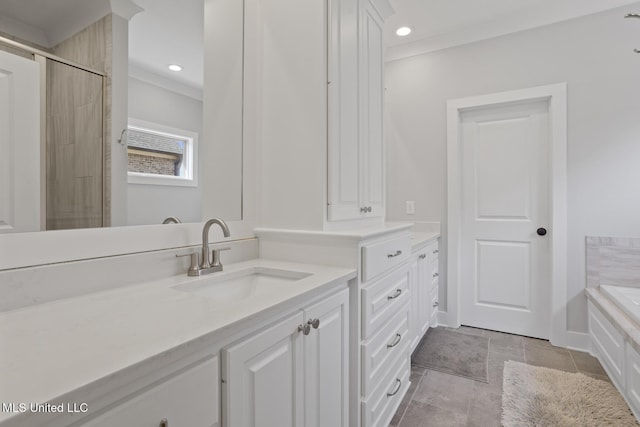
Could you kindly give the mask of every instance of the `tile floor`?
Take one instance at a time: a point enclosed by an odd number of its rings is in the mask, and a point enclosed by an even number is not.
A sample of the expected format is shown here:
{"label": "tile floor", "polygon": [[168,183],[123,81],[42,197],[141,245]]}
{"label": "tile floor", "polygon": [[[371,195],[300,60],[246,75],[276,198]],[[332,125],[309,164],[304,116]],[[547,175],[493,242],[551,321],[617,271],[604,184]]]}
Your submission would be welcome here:
{"label": "tile floor", "polygon": [[552,346],[548,341],[463,326],[452,330],[461,333],[489,336],[488,375],[488,383],[473,380],[413,366],[411,376],[411,386],[392,421],[390,426],[407,427],[417,427],[474,426],[483,427],[500,426],[503,364],[509,360],[571,372],[580,372],[595,378],[609,381],[608,377],[598,361],[589,354]]}

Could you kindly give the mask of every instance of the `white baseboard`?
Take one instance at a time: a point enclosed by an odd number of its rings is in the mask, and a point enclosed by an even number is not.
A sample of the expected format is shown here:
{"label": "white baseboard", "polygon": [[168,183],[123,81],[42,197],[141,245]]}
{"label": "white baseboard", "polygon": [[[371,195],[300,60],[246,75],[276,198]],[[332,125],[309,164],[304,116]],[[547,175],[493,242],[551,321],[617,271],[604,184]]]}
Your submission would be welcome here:
{"label": "white baseboard", "polygon": [[438,326],[443,326],[448,327],[447,312],[442,311],[438,311],[437,316],[438,322]]}
{"label": "white baseboard", "polygon": [[588,333],[581,333],[577,332],[567,331],[566,338],[566,345],[569,349],[581,351],[586,352],[590,352],[590,338]]}

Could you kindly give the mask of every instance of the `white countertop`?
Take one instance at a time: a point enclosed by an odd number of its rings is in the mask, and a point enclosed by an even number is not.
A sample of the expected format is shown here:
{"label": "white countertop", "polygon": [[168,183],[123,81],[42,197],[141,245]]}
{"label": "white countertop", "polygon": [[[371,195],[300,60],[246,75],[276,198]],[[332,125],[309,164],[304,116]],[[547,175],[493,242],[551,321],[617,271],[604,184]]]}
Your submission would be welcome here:
{"label": "white countertop", "polygon": [[[266,267],[305,272],[313,275],[279,287],[267,295],[222,305],[207,298],[171,288],[177,284],[213,277],[189,278],[185,274],[161,280],[28,307],[0,314],[0,402],[46,402],[54,400],[69,392],[100,381],[121,371],[126,368],[204,337],[215,341],[217,335],[241,320],[295,301],[303,304],[307,298],[333,286],[356,277],[355,269],[340,268],[257,259],[225,266],[223,274],[249,267]],[[16,414],[0,412],[0,424]]]}
{"label": "white countertop", "polygon": [[411,232],[410,239],[413,252],[421,248],[431,241],[440,237],[440,232]]}

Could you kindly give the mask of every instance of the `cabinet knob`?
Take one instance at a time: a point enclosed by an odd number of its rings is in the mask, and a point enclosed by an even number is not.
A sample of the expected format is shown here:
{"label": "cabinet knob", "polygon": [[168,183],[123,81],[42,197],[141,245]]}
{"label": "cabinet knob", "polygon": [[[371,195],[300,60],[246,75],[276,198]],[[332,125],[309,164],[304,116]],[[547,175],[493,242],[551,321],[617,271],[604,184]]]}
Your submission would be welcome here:
{"label": "cabinet knob", "polygon": [[437,300],[433,305],[433,307],[438,307],[439,306],[439,302]]}
{"label": "cabinet knob", "polygon": [[302,332],[305,335],[309,335],[311,329],[311,325],[308,323],[306,324],[302,324],[298,326],[298,332]]}
{"label": "cabinet knob", "polygon": [[320,319],[316,318],[317,319],[310,319],[307,323],[307,324],[312,326],[314,329],[318,329],[320,324]]}
{"label": "cabinet knob", "polygon": [[434,278],[439,276],[440,275],[436,272],[437,273],[433,273],[433,276]]}
{"label": "cabinet knob", "polygon": [[428,255],[424,254],[420,254],[419,257],[421,259],[426,259],[426,256]]}
{"label": "cabinet knob", "polygon": [[361,207],[360,210],[361,213],[365,213],[367,212],[367,208],[365,207]]}
{"label": "cabinet knob", "polygon": [[431,253],[436,254],[440,253],[439,252],[439,251],[440,250],[436,249]]}
{"label": "cabinet knob", "polygon": [[165,418],[160,421],[159,427],[169,427],[168,420]]}
{"label": "cabinet knob", "polygon": [[394,295],[388,296],[388,300],[392,300],[398,298],[402,293],[402,289],[397,289]]}

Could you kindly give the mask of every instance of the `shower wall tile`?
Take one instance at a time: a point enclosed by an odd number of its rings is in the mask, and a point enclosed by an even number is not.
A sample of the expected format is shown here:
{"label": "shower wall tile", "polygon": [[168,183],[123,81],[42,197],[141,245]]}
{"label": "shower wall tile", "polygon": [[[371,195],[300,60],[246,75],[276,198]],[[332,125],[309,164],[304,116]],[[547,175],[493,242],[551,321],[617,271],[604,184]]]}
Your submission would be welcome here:
{"label": "shower wall tile", "polygon": [[640,287],[640,238],[598,237],[586,237],[587,255],[587,287],[592,288],[605,285]]}

